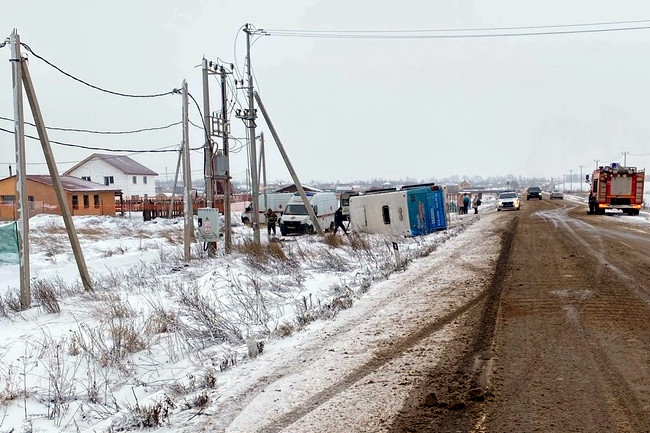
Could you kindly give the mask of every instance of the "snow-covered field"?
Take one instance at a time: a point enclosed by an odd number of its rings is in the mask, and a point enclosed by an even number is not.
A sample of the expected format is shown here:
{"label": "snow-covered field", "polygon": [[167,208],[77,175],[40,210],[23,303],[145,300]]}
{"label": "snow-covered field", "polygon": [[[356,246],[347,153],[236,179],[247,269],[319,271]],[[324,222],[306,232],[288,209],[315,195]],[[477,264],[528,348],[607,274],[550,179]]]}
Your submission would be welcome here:
{"label": "snow-covered field", "polygon": [[[220,244],[216,257],[208,258],[201,245],[193,244],[191,261],[183,262],[183,220],[157,220],[145,223],[138,214],[131,218],[75,217],[75,224],[95,290],[86,293],[80,284],[76,264],[60,217],[41,215],[30,219],[32,309],[17,313],[19,285],[17,265],[0,264],[0,329],[0,432],[124,431],[159,425],[168,431],[195,431],[206,424],[202,414],[210,413],[214,426],[204,431],[221,431],[234,422],[231,431],[247,431],[256,414],[255,406],[268,404],[259,397],[243,416],[237,417],[241,396],[256,380],[288,362],[285,358],[295,347],[310,346],[315,357],[314,335],[326,326],[335,326],[350,308],[362,308],[371,296],[385,296],[392,291],[380,289],[382,282],[394,288],[407,274],[397,264],[391,242],[380,236],[359,235],[324,241],[316,236],[292,237],[269,243],[264,231],[262,249],[250,244],[250,228],[234,226],[235,252],[226,257]],[[450,230],[405,240],[400,245],[401,263],[410,266],[434,258],[440,269],[457,247],[467,248],[468,232],[488,223],[472,214],[453,218]],[[301,392],[309,394],[326,383],[314,364],[313,377],[301,375]],[[459,272],[446,267],[439,279]],[[401,305],[387,302],[398,317]],[[339,341],[339,346],[354,345],[353,341]],[[488,258],[493,250],[479,253]]]}

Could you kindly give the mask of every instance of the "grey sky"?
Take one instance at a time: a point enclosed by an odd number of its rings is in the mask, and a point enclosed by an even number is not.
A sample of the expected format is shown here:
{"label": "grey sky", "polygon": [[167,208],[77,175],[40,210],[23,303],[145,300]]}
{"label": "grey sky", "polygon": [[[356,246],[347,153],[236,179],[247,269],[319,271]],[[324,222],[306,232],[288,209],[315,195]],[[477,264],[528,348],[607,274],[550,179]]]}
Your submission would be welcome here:
{"label": "grey sky", "polygon": [[[622,151],[629,151],[628,165],[650,166],[650,125],[647,121],[650,31],[644,30],[541,36],[419,40],[317,39],[265,36],[253,43],[252,63],[258,89],[300,178],[305,182],[413,178],[419,180],[452,175],[465,176],[516,175],[554,177],[591,170],[597,158],[601,164],[623,160]],[[238,30],[247,22],[264,29],[353,30],[399,30],[536,26],[650,19],[650,4],[646,1],[386,1],[299,0],[293,1],[118,1],[109,2],[28,0],[6,4],[0,17],[0,40],[17,28],[22,40],[36,52],[68,72],[102,88],[129,93],[156,93],[178,88],[184,78],[202,108],[201,57],[234,62],[243,73],[246,35]],[[176,95],[150,100],[127,99],[101,93],[70,80],[31,55],[30,69],[47,126],[110,130],[136,129],[170,124],[181,120],[181,97]],[[179,145],[181,126],[158,132],[115,137],[51,131],[50,139],[92,146],[146,150]],[[13,117],[10,48],[0,48],[0,117]],[[175,154],[142,154],[132,156],[164,177],[173,177],[177,159]],[[269,181],[290,179],[262,118],[258,122],[267,139]],[[62,172],[92,152],[54,145],[55,155]],[[47,173],[38,142],[28,140],[28,174]],[[0,132],[0,144],[5,151],[0,159],[0,175],[8,175],[7,163],[14,164],[13,136]],[[231,170],[236,181],[246,178],[246,149],[232,155]],[[193,178],[201,178],[202,152],[192,153]],[[210,79],[212,110],[220,104],[218,82]],[[201,131],[192,127],[191,147],[204,143]],[[246,136],[241,122],[233,117],[233,135]],[[200,123],[199,113],[190,105],[191,121]],[[12,122],[0,121],[1,128],[12,129]],[[245,93],[238,92],[238,100],[245,105]]]}

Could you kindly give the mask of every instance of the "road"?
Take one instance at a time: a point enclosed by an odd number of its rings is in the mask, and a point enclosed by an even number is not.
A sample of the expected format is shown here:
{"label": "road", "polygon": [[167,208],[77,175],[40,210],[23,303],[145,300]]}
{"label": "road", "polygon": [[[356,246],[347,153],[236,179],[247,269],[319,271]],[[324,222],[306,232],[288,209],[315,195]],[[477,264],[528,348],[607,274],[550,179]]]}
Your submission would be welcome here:
{"label": "road", "polygon": [[598,216],[586,215],[585,206],[568,200],[524,201],[521,211],[501,212],[499,216],[509,222],[503,238],[501,253],[485,302],[481,306],[481,320],[465,318],[467,340],[448,345],[445,360],[429,373],[429,381],[417,390],[390,427],[391,432],[431,431],[445,432],[650,432],[650,254],[650,225],[634,223],[633,218],[617,214]]}
{"label": "road", "polygon": [[439,249],[375,288],[332,322],[325,322],[287,341],[292,350],[269,350],[264,354],[265,374],[255,374],[254,365],[242,366],[237,375],[251,375],[246,387],[233,396],[223,395],[221,417],[205,425],[205,431],[248,432],[391,432],[650,432],[650,254],[650,225],[642,217],[586,215],[586,205],[568,200],[525,201],[521,211],[487,212]]}

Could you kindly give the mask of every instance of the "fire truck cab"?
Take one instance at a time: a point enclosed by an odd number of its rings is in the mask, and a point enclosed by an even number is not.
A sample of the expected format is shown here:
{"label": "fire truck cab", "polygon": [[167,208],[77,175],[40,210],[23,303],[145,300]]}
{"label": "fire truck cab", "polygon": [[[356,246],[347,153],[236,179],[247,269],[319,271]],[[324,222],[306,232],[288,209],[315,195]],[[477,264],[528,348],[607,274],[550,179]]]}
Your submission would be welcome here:
{"label": "fire truck cab", "polygon": [[639,170],[635,167],[625,167],[613,162],[610,166],[599,166],[593,173],[590,180],[589,175],[586,176],[586,181],[590,183],[589,202],[589,214],[604,215],[607,209],[619,209],[629,215],[638,215],[643,203],[645,175],[645,170]]}

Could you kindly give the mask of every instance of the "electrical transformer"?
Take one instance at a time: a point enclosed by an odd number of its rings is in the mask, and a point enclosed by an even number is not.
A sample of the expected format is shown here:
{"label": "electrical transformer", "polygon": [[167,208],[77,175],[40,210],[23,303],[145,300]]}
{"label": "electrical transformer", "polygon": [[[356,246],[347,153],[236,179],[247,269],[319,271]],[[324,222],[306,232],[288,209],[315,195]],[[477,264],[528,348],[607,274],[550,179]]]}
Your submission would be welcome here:
{"label": "electrical transformer", "polygon": [[198,241],[203,242],[217,242],[219,238],[219,225],[220,215],[218,209],[214,208],[200,208],[197,210],[198,222]]}

